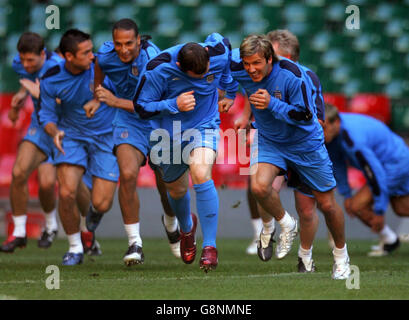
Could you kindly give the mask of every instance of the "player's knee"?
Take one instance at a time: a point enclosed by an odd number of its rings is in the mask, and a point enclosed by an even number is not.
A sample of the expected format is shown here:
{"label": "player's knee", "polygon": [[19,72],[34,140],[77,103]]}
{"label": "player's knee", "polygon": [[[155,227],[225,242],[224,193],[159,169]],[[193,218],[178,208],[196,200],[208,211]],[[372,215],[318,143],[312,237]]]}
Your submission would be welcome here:
{"label": "player's knee", "polygon": [[109,211],[112,205],[112,199],[102,198],[103,197],[100,197],[93,199],[92,203],[97,212],[102,213]]}
{"label": "player's knee", "polygon": [[171,198],[175,199],[175,200],[183,198],[187,191],[187,188],[184,186],[177,186],[179,187],[174,187],[170,189],[168,191]]}
{"label": "player's knee", "polygon": [[259,199],[260,198],[265,198],[269,196],[271,192],[271,186],[259,183],[253,183],[251,187],[251,191],[254,196]]}
{"label": "player's knee", "polygon": [[42,191],[47,192],[54,192],[55,182],[56,182],[54,178],[49,176],[44,176],[46,177],[41,177],[39,180],[39,187]]}
{"label": "player's knee", "polygon": [[12,178],[14,183],[25,183],[28,179],[28,174],[27,170],[25,170],[18,165],[16,165],[18,164],[14,165],[12,172]]}
{"label": "player's knee", "polygon": [[125,185],[127,186],[131,186],[131,187],[135,185],[136,186],[137,177],[138,175],[138,171],[130,168],[128,169],[121,170],[120,175],[120,183]]}
{"label": "player's knee", "polygon": [[196,184],[201,184],[206,182],[210,180],[211,178],[211,174],[207,168],[203,167],[205,168],[197,168],[193,171],[191,171],[191,175],[193,183]]}
{"label": "player's knee", "polygon": [[326,200],[328,201],[321,201],[323,202],[319,203],[319,207],[322,212],[326,214],[334,214],[336,211],[335,203],[332,201]]}
{"label": "player's knee", "polygon": [[68,186],[61,185],[59,188],[59,195],[60,201],[69,202],[75,202],[76,200],[76,193],[74,188],[71,188]]}
{"label": "player's knee", "polygon": [[307,207],[305,208],[298,208],[298,211],[297,209],[300,219],[301,220],[302,220],[306,223],[311,223],[313,222],[316,215],[316,211],[315,208]]}

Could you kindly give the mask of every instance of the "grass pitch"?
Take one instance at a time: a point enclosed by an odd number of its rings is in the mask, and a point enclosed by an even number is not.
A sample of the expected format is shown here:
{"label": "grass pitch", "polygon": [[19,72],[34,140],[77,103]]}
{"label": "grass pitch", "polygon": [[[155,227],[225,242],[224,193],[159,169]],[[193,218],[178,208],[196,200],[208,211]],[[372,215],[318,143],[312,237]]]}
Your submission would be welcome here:
{"label": "grass pitch", "polygon": [[[67,240],[58,240],[47,250],[39,249],[35,240],[29,240],[27,248],[16,250],[14,254],[0,253],[0,299],[96,299],[181,300],[198,299],[227,300],[318,299],[409,299],[409,244],[403,244],[393,255],[379,258],[370,258],[366,255],[373,241],[348,240],[348,247],[352,265],[358,265],[360,273],[360,290],[347,290],[345,281],[337,281],[330,279],[333,262],[331,252],[326,241],[316,241],[313,255],[318,271],[313,274],[300,274],[296,273],[298,241],[295,243],[291,253],[284,259],[279,261],[274,258],[267,262],[263,262],[256,256],[249,256],[244,253],[249,240],[241,239],[218,239],[219,265],[216,270],[205,274],[198,266],[201,249],[193,264],[187,265],[172,255],[165,239],[144,239],[145,264],[126,268],[122,261],[122,257],[127,248],[127,240],[112,239],[114,240],[99,240],[104,255],[97,257],[85,256],[83,265],[71,267],[61,267],[62,256],[68,248]],[[46,288],[46,280],[50,275],[45,272],[48,265],[57,265],[60,271],[60,290],[50,290]],[[199,240],[197,248],[201,248]]]}

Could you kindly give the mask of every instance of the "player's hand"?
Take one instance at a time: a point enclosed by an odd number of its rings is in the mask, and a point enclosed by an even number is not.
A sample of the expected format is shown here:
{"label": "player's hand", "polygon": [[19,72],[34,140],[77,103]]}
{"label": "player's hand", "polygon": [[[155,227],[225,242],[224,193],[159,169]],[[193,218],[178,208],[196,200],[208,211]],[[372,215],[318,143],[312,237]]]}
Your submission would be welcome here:
{"label": "player's hand", "polygon": [[92,118],[95,114],[95,113],[98,109],[100,106],[100,102],[94,99],[92,99],[83,106],[84,111],[85,110],[87,118]]}
{"label": "player's hand", "polygon": [[217,91],[218,89],[218,101],[222,100],[225,96],[225,91],[218,88]]}
{"label": "player's hand", "polygon": [[40,82],[38,78],[37,78],[35,82],[32,81],[28,79],[24,78],[19,80],[20,84],[34,97],[37,99],[39,99],[40,93]]}
{"label": "player's hand", "polygon": [[62,147],[62,141],[64,137],[65,134],[63,130],[62,132],[61,130],[57,132],[53,140],[55,145],[60,152],[64,155],[65,155],[65,153]]}
{"label": "player's hand", "polygon": [[176,101],[178,108],[180,112],[185,112],[193,110],[196,104],[196,103],[193,93],[194,95],[194,91],[192,90],[193,91],[185,92],[183,93],[178,96]]}
{"label": "player's hand", "polygon": [[227,113],[234,103],[234,99],[224,98],[218,102],[219,110],[219,112],[223,113]]}
{"label": "player's hand", "polygon": [[100,85],[96,88],[95,93],[96,97],[99,102],[102,102],[112,107],[115,107],[117,99],[113,93]]}
{"label": "player's hand", "polygon": [[375,214],[370,221],[372,231],[376,233],[378,233],[383,229],[384,225],[384,217],[383,215],[379,215]]}
{"label": "player's hand", "polygon": [[256,93],[252,94],[249,98],[249,102],[254,105],[255,108],[258,109],[267,109],[270,102],[271,97],[267,90],[263,89],[258,89]]}
{"label": "player's hand", "polygon": [[12,122],[13,126],[15,126],[17,121],[19,117],[19,109],[17,108],[11,108],[8,113],[8,117],[11,122]]}
{"label": "player's hand", "polygon": [[23,91],[20,91],[13,95],[11,102],[11,107],[14,108],[20,108],[22,107],[26,97],[27,97],[27,92]]}
{"label": "player's hand", "polygon": [[242,114],[239,118],[234,121],[233,127],[236,132],[240,129],[246,129],[246,130],[250,129],[250,121],[248,116],[244,114]]}

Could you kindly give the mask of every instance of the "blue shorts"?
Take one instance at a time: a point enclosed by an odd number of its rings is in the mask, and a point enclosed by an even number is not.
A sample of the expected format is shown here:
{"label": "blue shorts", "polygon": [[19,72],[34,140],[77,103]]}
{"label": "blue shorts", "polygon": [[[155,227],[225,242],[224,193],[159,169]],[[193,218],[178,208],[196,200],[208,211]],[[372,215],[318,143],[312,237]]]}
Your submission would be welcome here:
{"label": "blue shorts", "polygon": [[66,163],[84,167],[85,171],[85,175],[95,176],[107,180],[117,182],[119,177],[119,170],[116,158],[112,152],[113,144],[112,133],[111,133],[90,137],[73,138],[66,136],[64,137],[63,142],[64,155],[54,148],[54,163],[57,165],[62,163]]}
{"label": "blue shorts", "polygon": [[396,177],[388,176],[387,181],[388,190],[389,196],[402,196],[409,195],[409,176],[407,175],[402,175],[404,176]]}
{"label": "blue shorts", "polygon": [[323,143],[317,150],[311,151],[307,151],[303,153],[294,153],[285,151],[285,144],[281,147],[266,139],[259,133],[258,135],[258,139],[255,139],[251,147],[251,165],[258,163],[269,163],[278,167],[285,171],[289,169],[293,170],[299,175],[302,182],[312,189],[321,192],[325,192],[335,188],[336,184],[333,172],[333,167],[326,148]]}
{"label": "blue shorts", "polygon": [[119,145],[124,144],[128,144],[134,147],[140,151],[146,158],[149,152],[149,139],[152,129],[149,122],[145,120],[146,124],[142,125],[138,121],[133,122],[129,122],[113,123],[113,130],[114,144],[113,151],[115,155],[116,149]]}
{"label": "blue shorts", "polygon": [[28,129],[26,134],[22,140],[23,141],[28,141],[32,143],[39,149],[48,157],[46,161],[48,163],[54,164],[53,161],[53,153],[54,147],[53,139],[46,133],[42,127],[34,125],[30,125]]}
{"label": "blue shorts", "polygon": [[152,138],[150,142],[151,149],[149,153],[151,169],[160,171],[164,182],[169,183],[173,182],[182,176],[189,167],[188,160],[192,150],[203,147],[211,149],[217,152],[220,136],[219,127],[207,128],[203,126],[196,129],[191,129],[185,130],[182,134],[182,141],[172,141],[172,139],[155,139],[162,134],[156,135],[158,131],[152,132]]}
{"label": "blue shorts", "polygon": [[303,182],[297,172],[296,172],[290,168],[289,168],[285,177],[287,184],[288,187],[294,189],[299,192],[311,198],[315,198],[310,187]]}

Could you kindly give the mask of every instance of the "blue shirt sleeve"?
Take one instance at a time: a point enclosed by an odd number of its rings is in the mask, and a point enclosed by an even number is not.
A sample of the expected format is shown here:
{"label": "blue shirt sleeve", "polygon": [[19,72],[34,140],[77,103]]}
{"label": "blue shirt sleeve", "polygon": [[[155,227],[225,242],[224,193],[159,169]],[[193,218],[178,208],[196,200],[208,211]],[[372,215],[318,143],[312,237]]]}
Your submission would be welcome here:
{"label": "blue shirt sleeve", "polygon": [[303,124],[309,125],[313,119],[313,115],[310,110],[307,93],[307,89],[305,83],[302,79],[295,79],[289,78],[286,90],[288,91],[289,97],[289,103],[284,102],[270,94],[270,102],[268,106],[268,110],[272,113],[274,117],[289,124],[298,126]]}
{"label": "blue shirt sleeve", "polygon": [[165,93],[167,80],[158,72],[154,72],[159,69],[155,69],[155,71],[150,72],[148,71],[143,74],[140,79],[134,101],[134,109],[141,119],[145,119],[149,120],[157,118],[161,118],[167,115],[179,113],[179,110],[176,101],[178,97],[162,100],[161,98]]}
{"label": "blue shirt sleeve", "polygon": [[234,99],[238,90],[238,85],[237,81],[234,80],[231,74],[230,67],[230,58],[228,63],[227,63],[220,80],[219,85],[222,90],[226,91],[226,93],[225,97],[229,99]]}
{"label": "blue shirt sleeve", "polygon": [[45,127],[49,123],[53,123],[57,124],[58,120],[57,107],[56,98],[50,89],[50,86],[46,84],[47,80],[40,80],[40,109],[38,113],[40,121],[40,126]]}

